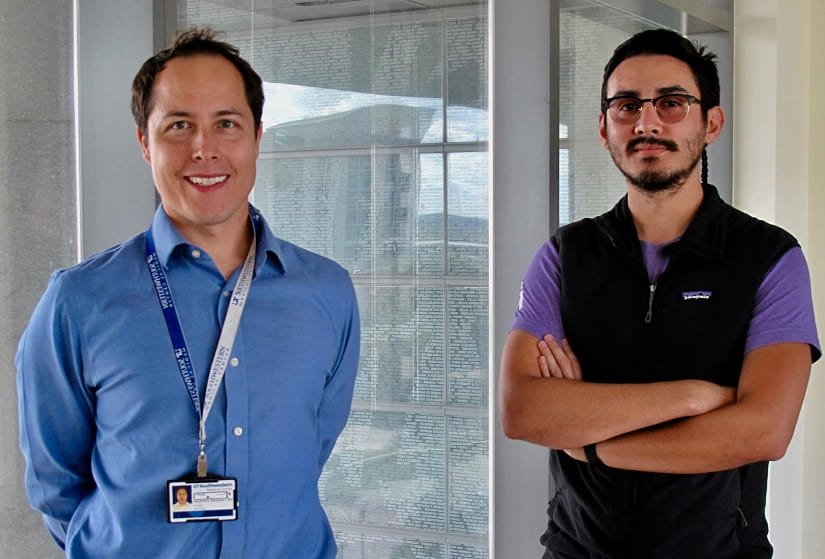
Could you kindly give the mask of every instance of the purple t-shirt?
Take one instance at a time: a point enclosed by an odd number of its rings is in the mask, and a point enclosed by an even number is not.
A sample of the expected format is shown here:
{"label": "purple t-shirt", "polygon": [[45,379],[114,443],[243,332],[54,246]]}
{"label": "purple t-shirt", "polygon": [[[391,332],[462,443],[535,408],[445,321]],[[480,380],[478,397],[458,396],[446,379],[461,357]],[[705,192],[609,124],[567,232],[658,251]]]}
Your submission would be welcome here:
{"label": "purple t-shirt", "polygon": [[[768,272],[758,289],[745,343],[745,352],[767,345],[788,342],[803,342],[811,345],[814,361],[821,353],[814,316],[809,273],[801,248],[794,247],[781,256]],[[558,252],[551,242],[547,241],[539,248],[527,269],[522,284],[512,329],[523,330],[538,338],[549,332],[560,340],[564,335],[559,301],[560,295],[560,272]],[[662,255],[662,249],[669,244],[657,245],[640,241],[644,260],[652,284],[667,266],[668,259]]]}

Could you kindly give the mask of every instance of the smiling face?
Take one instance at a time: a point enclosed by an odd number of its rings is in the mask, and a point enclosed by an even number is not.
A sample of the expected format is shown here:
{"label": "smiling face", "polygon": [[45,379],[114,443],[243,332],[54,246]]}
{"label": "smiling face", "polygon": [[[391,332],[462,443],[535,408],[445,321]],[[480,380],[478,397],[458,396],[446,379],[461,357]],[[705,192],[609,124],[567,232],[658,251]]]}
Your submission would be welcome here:
{"label": "smiling face", "polygon": [[138,136],[144,159],[151,165],[153,177],[165,211],[184,237],[190,241],[207,231],[242,231],[247,225],[247,198],[254,184],[261,129],[256,130],[254,119],[246,97],[242,77],[231,62],[219,55],[195,55],[170,59],[157,76],[152,91],[152,101],[145,134],[138,129]]}
{"label": "smiling face", "polygon": [[[646,192],[655,192],[678,188],[690,180],[700,185],[698,163],[705,145],[715,141],[722,129],[724,118],[720,106],[708,108],[706,119],[702,113],[702,107],[696,103],[681,122],[666,124],[659,117],[651,103],[645,103],[638,120],[629,124],[619,124],[603,113],[599,116],[601,142],[609,151],[614,162],[630,184]],[[653,98],[670,93],[684,93],[700,98],[699,89],[689,66],[676,58],[664,55],[642,55],[629,58],[618,65],[607,81],[607,97],[626,95],[642,98]]]}
{"label": "smiling face", "polygon": [[182,505],[187,504],[188,500],[188,493],[185,487],[181,487],[176,490],[176,495],[177,503]]}

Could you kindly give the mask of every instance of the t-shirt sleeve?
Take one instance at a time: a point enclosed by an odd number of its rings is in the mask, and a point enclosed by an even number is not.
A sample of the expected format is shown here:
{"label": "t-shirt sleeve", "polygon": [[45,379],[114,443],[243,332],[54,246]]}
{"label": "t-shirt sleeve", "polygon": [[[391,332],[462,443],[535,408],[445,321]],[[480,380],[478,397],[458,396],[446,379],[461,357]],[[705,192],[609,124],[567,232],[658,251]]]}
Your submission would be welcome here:
{"label": "t-shirt sleeve", "polygon": [[809,271],[801,248],[794,247],[781,256],[768,272],[758,289],[746,341],[745,352],[767,345],[790,342],[808,343],[811,348],[812,363],[822,355],[814,317]]}
{"label": "t-shirt sleeve", "polygon": [[563,338],[564,334],[562,323],[560,305],[561,279],[558,252],[551,241],[547,241],[536,252],[524,275],[521,286],[516,312],[511,328],[525,331],[540,339],[548,332],[558,339]]}

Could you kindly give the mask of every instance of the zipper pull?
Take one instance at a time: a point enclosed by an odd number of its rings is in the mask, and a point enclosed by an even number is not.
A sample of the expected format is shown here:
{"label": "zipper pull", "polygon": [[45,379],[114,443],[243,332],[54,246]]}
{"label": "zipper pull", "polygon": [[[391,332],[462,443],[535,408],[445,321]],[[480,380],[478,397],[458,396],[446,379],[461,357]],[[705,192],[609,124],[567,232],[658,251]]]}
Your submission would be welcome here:
{"label": "zipper pull", "polygon": [[654,296],[656,288],[656,284],[650,284],[650,288],[648,309],[644,321],[646,324],[650,324],[652,321],[652,308]]}

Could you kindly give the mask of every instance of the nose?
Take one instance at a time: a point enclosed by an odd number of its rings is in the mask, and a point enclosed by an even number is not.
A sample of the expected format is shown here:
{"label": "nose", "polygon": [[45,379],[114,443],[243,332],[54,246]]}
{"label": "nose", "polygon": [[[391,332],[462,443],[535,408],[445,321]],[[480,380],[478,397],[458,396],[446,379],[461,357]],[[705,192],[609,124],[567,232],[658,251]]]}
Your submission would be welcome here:
{"label": "nose", "polygon": [[217,145],[210,131],[204,128],[194,135],[192,149],[192,158],[197,161],[210,160],[218,159],[218,154]]}
{"label": "nose", "polygon": [[655,108],[652,101],[643,101],[639,117],[634,126],[634,131],[637,135],[654,134],[658,134],[660,131],[661,121]]}

